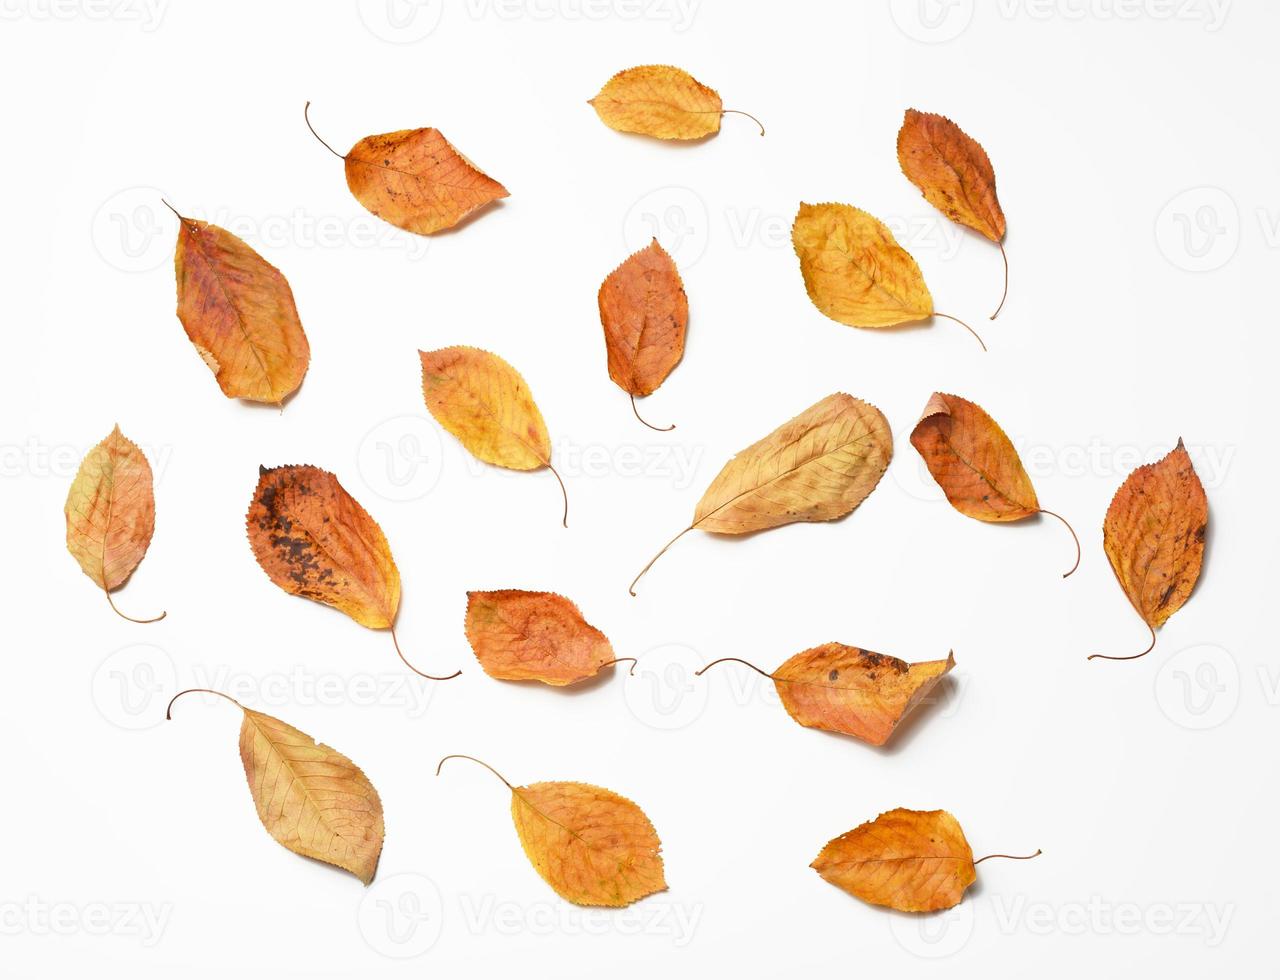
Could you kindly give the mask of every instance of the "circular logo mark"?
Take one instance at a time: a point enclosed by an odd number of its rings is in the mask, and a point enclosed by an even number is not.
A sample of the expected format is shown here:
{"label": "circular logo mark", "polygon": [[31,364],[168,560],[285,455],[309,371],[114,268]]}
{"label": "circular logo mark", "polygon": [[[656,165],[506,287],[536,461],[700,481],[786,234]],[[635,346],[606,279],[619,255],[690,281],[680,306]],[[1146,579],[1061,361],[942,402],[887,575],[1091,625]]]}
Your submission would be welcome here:
{"label": "circular logo mark", "polygon": [[177,691],[177,671],[173,660],[165,650],[149,644],[136,644],[119,649],[107,657],[95,670],[91,683],[92,700],[103,718],[121,729],[137,731],[154,727],[164,721],[164,699]]}
{"label": "circular logo mark", "polygon": [[708,699],[708,685],[694,675],[705,660],[696,650],[680,644],[667,644],[650,650],[642,655],[635,666],[634,676],[621,686],[627,707],[638,720],[654,729],[669,731],[684,728],[698,719],[704,712]]}
{"label": "circular logo mark", "polygon": [[441,935],[443,924],[443,900],[439,889],[431,879],[416,873],[401,873],[381,879],[367,889],[357,910],[357,924],[362,937],[373,950],[388,958],[407,959],[422,955],[433,947]]}
{"label": "circular logo mark", "polygon": [[974,0],[890,0],[890,15],[895,24],[904,35],[918,42],[934,44],[953,40],[966,30],[970,23],[974,12]]}
{"label": "circular logo mark", "polygon": [[645,247],[656,238],[680,269],[685,269],[697,262],[704,253],[708,243],[710,222],[706,204],[700,196],[687,187],[668,186],[647,193],[633,204],[624,218],[623,231],[624,244],[629,253]]}
{"label": "circular logo mark", "polygon": [[385,420],[366,433],[357,451],[357,467],[366,486],[386,499],[399,502],[419,499],[434,489],[441,476],[443,461],[442,449],[438,429],[421,416],[405,415]]}
{"label": "circular logo mark", "polygon": [[118,192],[102,203],[91,220],[91,237],[96,251],[109,265],[121,271],[133,273],[154,270],[173,258],[176,219],[163,203],[164,192],[157,188],[148,186],[136,186]]}
{"label": "circular logo mark", "polygon": [[395,44],[412,44],[423,40],[435,30],[441,21],[443,10],[443,0],[357,0],[357,9],[360,20],[367,30],[382,41]]}
{"label": "circular logo mark", "polygon": [[927,959],[939,959],[953,955],[961,950],[968,942],[974,930],[974,914],[971,900],[944,911],[932,914],[889,913],[890,929],[895,939],[902,948],[915,956]]}
{"label": "circular logo mark", "polygon": [[1220,188],[1203,186],[1181,192],[1168,202],[1157,217],[1155,231],[1158,248],[1168,261],[1177,268],[1192,272],[1212,271],[1223,266],[1233,258],[1240,241],[1240,221],[1238,209],[1234,199]]}
{"label": "circular logo mark", "polygon": [[1161,710],[1169,720],[1182,727],[1192,730],[1207,730],[1218,726],[1230,718],[1238,705],[1241,687],[1239,669],[1234,657],[1224,648],[1210,644],[1199,644],[1180,651],[1164,663],[1156,677],[1155,696]]}

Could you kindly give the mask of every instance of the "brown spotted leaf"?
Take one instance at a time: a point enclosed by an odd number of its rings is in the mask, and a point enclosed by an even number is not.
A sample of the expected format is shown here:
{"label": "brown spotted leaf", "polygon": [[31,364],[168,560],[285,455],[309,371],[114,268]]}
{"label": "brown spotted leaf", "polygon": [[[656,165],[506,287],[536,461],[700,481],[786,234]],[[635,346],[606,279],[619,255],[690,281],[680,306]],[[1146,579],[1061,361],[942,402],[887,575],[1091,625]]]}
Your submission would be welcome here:
{"label": "brown spotted leaf", "polygon": [[605,665],[615,661],[613,650],[605,635],[587,623],[575,603],[555,593],[517,590],[469,591],[464,631],[473,650],[487,675],[504,680],[534,680],[556,686],[568,685],[595,675]]}

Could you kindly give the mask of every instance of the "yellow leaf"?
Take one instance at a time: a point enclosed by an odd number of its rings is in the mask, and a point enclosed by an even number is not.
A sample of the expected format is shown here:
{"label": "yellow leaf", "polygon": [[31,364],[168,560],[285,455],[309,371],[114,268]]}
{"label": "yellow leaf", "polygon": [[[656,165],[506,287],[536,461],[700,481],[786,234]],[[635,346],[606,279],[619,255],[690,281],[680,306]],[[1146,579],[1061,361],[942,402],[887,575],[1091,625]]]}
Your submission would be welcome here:
{"label": "yellow leaf", "polygon": [[103,589],[112,608],[123,618],[144,623],[164,619],[164,612],[152,619],[134,620],[116,609],[110,593],[124,585],[143,558],[153,535],[155,514],[152,471],[142,451],[123,435],[117,425],[109,435],[92,449],[82,461],[68,493],[64,509],[67,547],[86,575]]}
{"label": "yellow leaf", "polygon": [[[469,346],[455,346],[429,352],[420,351],[425,403],[432,416],[477,458],[493,465],[524,471],[549,468],[560,484],[564,493],[564,485],[551,462],[550,438],[542,416],[523,377],[506,361],[494,354]],[[567,496],[566,492],[564,522],[567,527]]]}
{"label": "yellow leaf", "polygon": [[589,103],[606,125],[617,131],[647,135],[663,139],[694,140],[719,132],[723,104],[715,90],[703,85],[682,69],[664,65],[647,65],[620,71],[609,80]]}
{"label": "yellow leaf", "polygon": [[742,534],[799,522],[830,521],[844,516],[854,510],[876,487],[892,456],[892,437],[887,420],[878,409],[845,393],[830,395],[731,459],[714,479],[696,507],[693,522],[643,568],[631,588],[666,549],[688,531],[698,529],[721,534]]}

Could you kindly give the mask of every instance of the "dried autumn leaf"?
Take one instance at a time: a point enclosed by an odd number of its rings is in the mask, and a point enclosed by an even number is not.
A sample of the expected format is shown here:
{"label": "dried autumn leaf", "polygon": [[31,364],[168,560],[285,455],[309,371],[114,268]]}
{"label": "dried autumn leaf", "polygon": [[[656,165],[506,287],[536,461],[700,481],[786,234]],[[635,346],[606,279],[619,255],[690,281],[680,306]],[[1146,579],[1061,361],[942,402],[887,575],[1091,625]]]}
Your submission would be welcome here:
{"label": "dried autumn leaf", "polygon": [[867,212],[846,204],[828,203],[813,205],[802,203],[792,227],[792,239],[808,295],[815,306],[826,316],[846,325],[868,328],[883,328],[926,319],[936,316],[956,321],[973,333],[985,349],[981,339],[963,320],[935,311],[932,298],[916,261],[899,245],[888,227]]}
{"label": "dried autumn leaf", "polygon": [[1071,526],[1061,515],[1040,507],[1035,490],[1012,442],[998,424],[978,405],[957,396],[934,392],[911,436],[911,441],[953,507],[962,514],[981,521],[1000,523],[1016,521],[1041,513],[1057,518],[1071,532],[1076,548],[1076,562],[1063,578],[1075,572],[1080,560],[1080,544]]}
{"label": "dried autumn leaf", "polygon": [[408,662],[400,651],[394,627],[400,596],[400,577],[388,543],[379,525],[344,488],[332,473],[313,466],[293,465],[271,468],[259,467],[260,477],[246,516],[247,535],[256,560],[271,580],[284,591],[334,607],[368,629],[389,629],[398,655],[415,673],[437,680],[449,679],[421,673]]}
{"label": "dried autumn leaf", "polygon": [[[384,840],[383,808],[378,793],[363,772],[349,758],[277,718],[242,707],[235,699],[216,691],[202,691],[222,697],[241,708],[243,717],[239,740],[240,754],[251,794],[262,825],[275,840],[292,852],[342,868],[369,885],[374,877]],[[174,696],[165,717],[170,720],[173,703],[190,689]]]}
{"label": "dried autumn leaf", "polygon": [[1006,231],[1006,221],[996,194],[994,171],[984,148],[949,119],[937,114],[907,109],[897,140],[898,159],[904,175],[921,190],[925,198],[949,218],[976,231],[998,245],[1004,264],[1004,292],[992,319],[998,315],[1007,295],[1008,265],[1002,241]]}
{"label": "dried autumn leaf", "polygon": [[618,662],[605,635],[587,623],[575,603],[555,593],[518,590],[469,591],[465,625],[466,637],[482,667],[489,676],[505,680],[535,680],[555,686],[568,685],[596,675],[602,667]]}
{"label": "dried autumn leaf", "polygon": [[309,365],[310,348],[295,307],[292,291],[284,276],[241,239],[220,227],[175,213],[181,224],[174,258],[177,287],[177,314],[187,334],[227,397],[280,405],[301,383]]}
{"label": "dried autumn leaf", "polygon": [[902,719],[930,694],[940,679],[954,667],[954,658],[911,664],[896,658],[835,642],[808,649],[791,657],[770,674],[737,657],[720,658],[697,672],[699,676],[715,664],[728,661],[741,663],[771,679],[787,712],[799,725],[850,735],[878,746],[886,743]]}
{"label": "dried autumn leaf", "polygon": [[1120,657],[1095,654],[1088,659],[1129,660],[1144,656],[1154,648],[1157,630],[1188,600],[1201,572],[1208,517],[1207,497],[1181,439],[1175,448],[1158,462],[1136,468],[1120,487],[1109,506],[1103,526],[1104,548],[1115,574],[1128,599],[1151,630],[1151,644],[1142,654]]}
{"label": "dried autumn leaf", "polygon": [[451,755],[441,759],[436,775],[449,758],[464,758],[484,766],[506,785],[512,794],[512,817],[525,854],[539,875],[565,900],[583,906],[622,907],[666,888],[660,842],[652,823],[635,803],[607,789],[579,782],[542,782],[516,787],[486,764],[469,756]]}
{"label": "dried autumn leaf", "polygon": [[419,351],[422,367],[424,400],[432,416],[474,456],[486,463],[520,471],[548,468],[559,482],[564,498],[563,524],[567,527],[567,491],[551,461],[550,437],[541,414],[523,377],[506,361],[494,354],[470,346],[455,346],[429,352]]}
{"label": "dried autumn leaf", "polygon": [[849,514],[874,490],[892,457],[892,438],[887,420],[877,408],[847,394],[839,393],[828,396],[731,459],[712,482],[695,509],[693,522],[652,558],[631,583],[631,595],[638,580],[677,539],[694,529],[723,534],[742,534],[799,522],[831,521]]}
{"label": "dried autumn leaf", "polygon": [[352,195],[370,212],[397,227],[424,236],[453,227],[469,215],[496,200],[510,196],[504,186],[480,171],[435,128],[422,128],[369,136],[358,141],[344,157],[318,136],[307,118],[308,128],[329,151],[344,160],[347,183]]}
{"label": "dried autumn leaf", "polygon": [[165,613],[150,619],[136,619],[126,616],[115,607],[111,593],[125,584],[144,556],[153,535],[155,514],[152,471],[146,457],[135,444],[123,436],[118,425],[84,457],[70,488],[64,508],[67,548],[83,570],[104,592],[113,611],[132,622],[149,623],[165,618]]}
{"label": "dried autumn leaf", "polygon": [[635,402],[636,396],[648,396],[659,387],[683,356],[688,316],[687,298],[675,263],[655,238],[648,247],[633,254],[604,280],[598,294],[598,305],[605,338],[610,379],[631,395],[631,403],[637,418],[651,428],[656,428],[640,417]]}
{"label": "dried autumn leaf", "polygon": [[620,71],[607,81],[598,94],[589,101],[603,122],[616,131],[646,135],[669,140],[694,140],[718,133],[723,113],[732,112],[746,115],[760,125],[754,117],[736,110],[724,110],[720,97],[715,90],[703,85],[682,69],[664,65],[646,65]]}
{"label": "dried autumn leaf", "polygon": [[[969,845],[956,819],[945,810],[919,811],[899,808],[887,812],[828,842],[810,865],[826,880],[865,902],[907,912],[928,912],[951,908],[960,902],[964,892],[976,879],[975,865],[991,857],[1015,857],[1010,855],[988,855],[975,862]],[[1024,860],[1041,854],[1038,850],[1032,855],[1013,859]]]}

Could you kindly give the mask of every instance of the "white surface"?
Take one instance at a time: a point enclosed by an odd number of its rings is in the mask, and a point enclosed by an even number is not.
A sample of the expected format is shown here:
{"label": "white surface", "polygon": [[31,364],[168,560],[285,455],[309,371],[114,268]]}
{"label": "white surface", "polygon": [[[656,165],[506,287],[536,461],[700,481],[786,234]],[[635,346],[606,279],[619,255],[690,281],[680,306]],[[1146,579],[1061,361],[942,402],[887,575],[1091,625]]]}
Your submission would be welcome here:
{"label": "white surface", "polygon": [[[6,771],[0,862],[0,953],[7,976],[488,976],[581,977],[984,974],[999,977],[1256,976],[1272,958],[1277,671],[1269,619],[1275,565],[1271,382],[1276,361],[1274,47],[1280,12],[1263,3],[1174,3],[925,5],[885,4],[694,2],[691,22],[663,0],[434,1],[394,31],[380,4],[178,3],[129,21],[139,7],[18,0],[2,9],[5,327],[3,394],[5,665],[0,712]],[[891,419],[899,451],[883,484],[850,519],[732,540],[688,534],[628,597],[629,578],[688,518],[703,487],[732,454],[835,389],[870,399]],[[259,463],[331,467],[384,527],[404,578],[401,644],[423,667],[466,672],[449,684],[408,683],[387,637],[273,588],[254,563],[241,527]],[[174,318],[173,221],[157,202],[160,191],[187,213],[232,227],[289,276],[314,353],[306,383],[282,413],[225,400]],[[387,841],[374,888],[284,851],[257,824],[237,756],[234,708],[187,698],[171,724],[160,723],[169,692],[189,685],[218,686],[332,744],[364,766],[386,804]],[[619,914],[560,904],[521,855],[501,785],[466,762],[432,773],[445,752],[472,752],[517,781],[562,778],[600,782],[641,802],[661,833],[671,890]],[[1099,529],[1108,500],[1139,457],[1160,455],[1184,436],[1210,494],[1212,541],[1201,584],[1145,661],[1086,663],[1088,652],[1136,653],[1148,640],[1102,555]],[[827,321],[806,299],[787,233],[799,200],[854,202],[904,229],[939,305],[985,333],[987,355],[955,324],[876,334]],[[694,682],[691,669],[724,654],[772,667],[793,652],[834,638],[914,660],[957,654],[956,685],[885,751],[794,726],[759,677],[728,665]],[[924,923],[859,904],[806,867],[825,841],[892,806],[950,809],[978,852],[1045,850],[1034,863],[988,862],[959,910]],[[365,213],[301,120],[307,98],[318,130],[341,150],[366,134],[433,124],[513,193],[463,230],[427,241],[390,230]],[[551,475],[508,474],[477,465],[425,415],[415,351],[460,342],[496,349],[526,375],[548,421],[573,503],[567,532]],[[568,594],[641,670],[570,693],[500,683],[478,670],[460,629],[467,588],[550,588]],[[1056,521],[988,527],[941,503],[905,437],[935,387],[980,401],[1021,446],[1044,504],[1072,518],[1086,545],[1080,572],[1063,582],[1071,545]],[[62,502],[79,457],[116,422],[146,449],[157,471],[157,530],[150,552],[117,603],[135,614],[170,613],[161,625],[119,621],[64,550]],[[643,410],[672,434],[644,430],[606,374],[595,296],[602,277],[645,240],[654,217],[681,266],[693,311],[685,360]],[[1011,298],[992,324],[1001,266],[994,247],[945,223],[897,171],[894,137],[906,106],[949,113],[989,149],[1010,228]],[[679,64],[766,123],[766,139],[738,115],[700,146],[666,145],[606,130],[585,102],[615,70],[654,61]]]}

